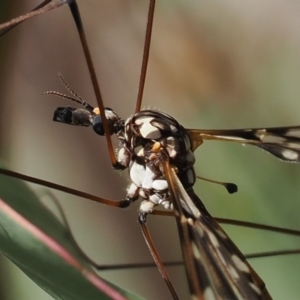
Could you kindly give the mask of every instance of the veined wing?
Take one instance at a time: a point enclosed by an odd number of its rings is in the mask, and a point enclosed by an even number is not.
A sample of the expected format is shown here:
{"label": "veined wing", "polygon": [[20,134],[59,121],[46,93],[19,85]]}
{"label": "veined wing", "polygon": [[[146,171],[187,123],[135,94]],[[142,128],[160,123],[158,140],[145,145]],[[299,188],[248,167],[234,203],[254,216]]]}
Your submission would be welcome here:
{"label": "veined wing", "polygon": [[204,140],[218,140],[234,142],[253,145],[263,149],[280,159],[289,162],[300,162],[300,126],[295,126],[291,127],[260,128],[252,129],[221,130],[211,130],[189,129],[187,131],[193,142],[193,150],[195,150],[202,144]]}
{"label": "veined wing", "polygon": [[176,174],[173,168],[171,168],[167,160],[164,164],[165,176],[168,182],[169,188],[173,203],[186,271],[191,294],[191,299],[212,300],[218,299],[223,300],[237,300],[246,299],[253,300],[272,299],[267,290],[264,283],[248,263],[243,255],[205,208],[202,202],[193,191],[186,192]]}

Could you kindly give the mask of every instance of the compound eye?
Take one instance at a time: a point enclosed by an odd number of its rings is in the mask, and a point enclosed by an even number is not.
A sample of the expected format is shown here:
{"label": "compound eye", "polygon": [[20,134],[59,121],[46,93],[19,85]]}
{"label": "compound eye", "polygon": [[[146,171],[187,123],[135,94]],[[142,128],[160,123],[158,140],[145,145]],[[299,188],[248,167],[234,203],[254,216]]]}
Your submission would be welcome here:
{"label": "compound eye", "polygon": [[72,119],[73,113],[72,109],[71,109],[67,107],[58,107],[55,111],[54,113],[53,120],[54,121],[68,124],[72,124],[73,120]]}
{"label": "compound eye", "polygon": [[94,131],[99,135],[104,136],[105,134],[103,124],[102,117],[99,115],[95,115],[97,116],[94,116],[92,124],[93,128]]}

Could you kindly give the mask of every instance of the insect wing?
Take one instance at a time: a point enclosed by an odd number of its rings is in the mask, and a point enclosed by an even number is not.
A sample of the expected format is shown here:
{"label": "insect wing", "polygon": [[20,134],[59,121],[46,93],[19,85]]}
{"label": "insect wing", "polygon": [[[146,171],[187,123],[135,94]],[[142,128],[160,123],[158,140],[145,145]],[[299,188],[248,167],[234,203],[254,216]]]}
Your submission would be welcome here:
{"label": "insect wing", "polygon": [[183,187],[174,170],[170,167],[168,162],[164,162],[164,167],[165,175],[169,185],[170,192],[173,202],[176,218],[178,230],[180,236],[182,251],[192,299],[252,299],[272,299],[267,291],[264,283],[248,263],[243,255],[205,208],[202,202],[192,190],[187,193]]}
{"label": "insect wing", "polygon": [[207,130],[189,129],[187,130],[193,142],[193,150],[195,150],[202,144],[204,140],[215,140],[235,142],[253,145],[262,149],[270,153],[280,159],[289,162],[300,162],[300,126],[296,126],[292,127],[286,127],[264,128],[248,129],[226,130]]}

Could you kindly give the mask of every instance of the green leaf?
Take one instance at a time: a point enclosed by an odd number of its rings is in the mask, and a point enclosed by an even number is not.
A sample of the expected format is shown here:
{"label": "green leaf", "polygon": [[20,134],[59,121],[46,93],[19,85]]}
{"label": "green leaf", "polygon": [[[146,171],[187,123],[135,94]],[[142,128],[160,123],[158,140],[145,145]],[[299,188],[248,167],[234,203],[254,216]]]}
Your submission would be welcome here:
{"label": "green leaf", "polygon": [[130,293],[129,293],[99,277],[93,270],[84,260],[77,251],[66,229],[50,211],[43,205],[32,191],[21,181],[1,175],[0,178],[0,251],[12,261],[38,285],[56,299],[74,300],[105,299],[142,299]]}

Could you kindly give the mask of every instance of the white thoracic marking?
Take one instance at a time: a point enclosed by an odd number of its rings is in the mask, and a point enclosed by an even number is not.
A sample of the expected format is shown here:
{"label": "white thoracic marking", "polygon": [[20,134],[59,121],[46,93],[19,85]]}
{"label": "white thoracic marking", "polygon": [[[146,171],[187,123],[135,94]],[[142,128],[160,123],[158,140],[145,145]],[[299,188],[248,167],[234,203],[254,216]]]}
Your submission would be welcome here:
{"label": "white thoracic marking", "polygon": [[159,196],[160,195],[156,193],[151,195],[150,194],[149,199],[155,206],[161,204],[159,205],[163,205],[164,208],[168,210],[172,209],[172,205],[168,199],[162,198]]}
{"label": "white thoracic marking", "polygon": [[159,129],[151,124],[151,120],[152,121],[155,119],[152,117],[141,117],[135,120],[136,125],[139,125],[139,131],[143,138],[150,139],[157,139],[161,137],[161,133]]}
{"label": "white thoracic marking", "polygon": [[139,208],[141,212],[149,214],[150,213],[153,211],[155,205],[154,203],[150,201],[145,200],[141,202],[140,207],[141,208]]}
{"label": "white thoracic marking", "polygon": [[168,147],[167,150],[170,157],[173,158],[177,155],[177,151],[172,147]]}
{"label": "white thoracic marking", "polygon": [[156,179],[158,180],[154,180],[152,184],[152,187],[154,190],[163,191],[167,189],[168,189],[168,185],[166,180],[164,179]]}
{"label": "white thoracic marking", "polygon": [[249,286],[258,294],[261,295],[261,291],[256,285],[251,282],[249,282]]}
{"label": "white thoracic marking", "polygon": [[153,187],[153,183],[155,176],[155,175],[151,169],[147,166],[146,166],[143,180],[141,186],[142,188],[147,189],[152,189]]}
{"label": "white thoracic marking", "polygon": [[137,188],[136,184],[132,183],[127,190],[127,196],[131,198],[132,199],[137,197],[138,195],[138,186]]}
{"label": "white thoracic marking", "polygon": [[178,130],[175,126],[171,125],[170,127],[172,132],[174,133],[178,132]]}
{"label": "white thoracic marking", "polygon": [[156,194],[151,195],[149,196],[149,200],[156,205],[160,204],[160,202],[161,204],[163,200]]}
{"label": "white thoracic marking", "polygon": [[168,144],[167,150],[170,157],[173,158],[178,154],[173,144],[174,144],[174,139],[175,141],[174,137],[169,137],[165,140],[169,143]]}
{"label": "white thoracic marking", "polygon": [[119,150],[118,155],[118,162],[124,166],[128,166],[130,161],[130,154],[127,149],[126,149],[123,147]]}
{"label": "white thoracic marking", "polygon": [[250,273],[250,270],[248,266],[236,255],[232,255],[232,259],[237,268],[242,271],[248,273]]}
{"label": "white thoracic marking", "polygon": [[144,156],[144,148],[141,146],[139,146],[134,149],[135,154],[141,157]]}
{"label": "white thoracic marking", "polygon": [[144,166],[139,164],[133,161],[130,167],[130,176],[135,185],[141,188],[148,190],[164,191],[168,189],[168,185],[166,180],[164,179],[156,179],[156,175],[148,166]]}
{"label": "white thoracic marking", "polygon": [[141,187],[143,183],[143,181],[146,175],[146,171],[144,167],[144,166],[141,165],[136,163],[137,162],[133,162],[130,167],[130,176],[131,180],[138,186]]}
{"label": "white thoracic marking", "polygon": [[105,109],[105,115],[107,119],[107,120],[111,120],[112,121],[117,120],[118,117],[114,111],[109,109]]}

